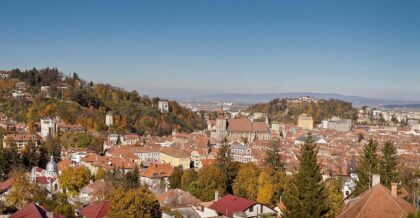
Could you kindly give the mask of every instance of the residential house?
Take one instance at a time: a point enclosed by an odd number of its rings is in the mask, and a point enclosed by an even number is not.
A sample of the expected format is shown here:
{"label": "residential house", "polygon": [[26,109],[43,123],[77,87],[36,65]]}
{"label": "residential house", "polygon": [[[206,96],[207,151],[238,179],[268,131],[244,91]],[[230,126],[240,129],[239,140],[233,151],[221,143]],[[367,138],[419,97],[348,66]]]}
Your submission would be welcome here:
{"label": "residential house", "polygon": [[21,133],[23,134],[8,134],[3,137],[3,147],[8,147],[10,146],[9,143],[15,143],[17,147],[18,151],[22,150],[23,148],[31,143],[35,146],[37,147],[41,140],[39,136],[35,134],[27,134]]}
{"label": "residential house", "polygon": [[[326,140],[324,138],[317,136],[311,136],[312,138],[313,143],[316,144],[328,144]],[[294,144],[297,145],[302,145],[308,140],[308,136],[304,135],[305,136],[301,136],[295,139]]]}
{"label": "residential house", "polygon": [[105,198],[107,193],[111,193],[112,191],[112,185],[108,183],[102,179],[89,184],[81,189],[81,190],[78,196],[77,195],[77,200],[81,202],[81,203],[85,205],[90,203],[95,202],[103,201]]}
{"label": "residential house", "polygon": [[248,146],[244,144],[236,143],[238,144],[233,144],[231,147],[231,155],[234,161],[236,161],[242,163],[256,162],[255,158],[252,156],[252,152],[251,147]]}
{"label": "residential house", "polygon": [[53,213],[46,211],[43,207],[38,205],[39,204],[32,203],[30,203],[24,207],[16,212],[9,217],[12,218],[50,218],[61,217],[53,214]]}
{"label": "residential house", "polygon": [[137,157],[139,157],[143,165],[149,165],[149,163],[159,163],[160,161],[160,146],[146,146],[142,147],[136,146],[131,146],[127,148],[130,152],[134,153]]}
{"label": "residential house", "polygon": [[105,201],[97,202],[93,203],[86,207],[81,211],[81,215],[86,218],[105,218],[109,210],[110,202],[111,201],[107,200]]}
{"label": "residential house", "polygon": [[209,208],[216,211],[220,215],[226,216],[230,218],[249,217],[256,217],[260,216],[269,217],[276,217],[277,213],[276,211],[263,204],[260,204],[254,201],[232,195],[227,195],[214,202]]}
{"label": "residential house", "polygon": [[416,208],[411,204],[400,197],[397,196],[397,190],[398,188],[396,183],[392,184],[391,191],[380,183],[380,179],[379,175],[373,175],[372,182],[372,187],[355,198],[347,202],[341,212],[336,218],[368,217],[373,218],[383,218],[406,217],[410,214],[415,214]]}
{"label": "residential house", "polygon": [[151,189],[153,191],[156,193],[161,193],[167,191],[169,184],[169,177],[172,175],[173,171],[173,167],[169,164],[151,164],[148,168],[140,170],[140,180],[143,184],[147,184]]}
{"label": "residential house", "polygon": [[169,163],[170,165],[174,167],[182,165],[183,169],[189,169],[190,167],[190,156],[191,155],[186,152],[179,149],[173,148],[165,147],[160,149],[160,161],[163,163]]}

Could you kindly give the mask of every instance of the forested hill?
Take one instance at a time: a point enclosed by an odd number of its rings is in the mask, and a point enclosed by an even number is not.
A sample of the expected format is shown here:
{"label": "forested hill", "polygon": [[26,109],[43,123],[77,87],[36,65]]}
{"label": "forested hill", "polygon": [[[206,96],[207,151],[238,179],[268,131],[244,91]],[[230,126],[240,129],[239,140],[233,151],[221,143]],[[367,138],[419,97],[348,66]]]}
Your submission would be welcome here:
{"label": "forested hill", "polygon": [[[170,111],[162,114],[157,107],[159,99],[140,95],[135,91],[128,92],[123,89],[106,84],[96,84],[84,81],[75,73],[71,76],[65,76],[56,69],[47,68],[40,70],[35,69],[23,71],[16,69],[9,72],[9,78],[0,80],[0,111],[20,121],[26,122],[32,125],[41,118],[60,116],[67,124],[79,124],[89,129],[94,129],[98,131],[109,130],[119,132],[131,132],[140,134],[163,135],[170,134],[172,130],[187,132],[205,128],[205,122],[202,116],[183,107],[174,101],[169,101]],[[113,111],[115,127],[105,127],[105,116],[108,111]],[[13,98],[12,93],[22,89],[21,93],[26,93],[24,98]]]}
{"label": "forested hill", "polygon": [[246,110],[251,113],[260,112],[268,114],[270,120],[274,121],[289,122],[296,122],[298,115],[305,113],[312,116],[316,123],[320,123],[324,119],[328,119],[334,116],[338,116],[344,119],[356,119],[357,110],[353,108],[351,103],[339,100],[334,99],[326,100],[319,100],[316,102],[299,102],[289,101],[286,99],[281,99],[277,98],[267,103],[252,105]]}

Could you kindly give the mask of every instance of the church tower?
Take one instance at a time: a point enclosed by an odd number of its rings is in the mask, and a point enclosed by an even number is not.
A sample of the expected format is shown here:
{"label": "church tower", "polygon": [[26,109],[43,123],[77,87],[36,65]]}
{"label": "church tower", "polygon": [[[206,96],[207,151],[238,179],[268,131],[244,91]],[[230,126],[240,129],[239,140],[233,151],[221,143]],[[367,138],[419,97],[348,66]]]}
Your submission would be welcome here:
{"label": "church tower", "polygon": [[220,141],[224,139],[227,135],[227,121],[224,112],[223,108],[223,104],[221,102],[221,110],[220,110],[218,118],[216,120],[216,138]]}

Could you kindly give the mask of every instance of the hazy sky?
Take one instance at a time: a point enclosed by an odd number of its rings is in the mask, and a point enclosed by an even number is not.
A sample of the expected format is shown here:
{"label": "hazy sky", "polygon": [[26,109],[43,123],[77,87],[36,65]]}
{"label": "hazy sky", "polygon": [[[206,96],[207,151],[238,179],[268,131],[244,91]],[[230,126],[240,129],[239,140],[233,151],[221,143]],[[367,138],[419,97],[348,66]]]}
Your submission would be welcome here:
{"label": "hazy sky", "polygon": [[56,67],[66,73],[77,72],[82,77],[95,82],[106,82],[154,96],[174,96],[224,92],[239,93],[265,93],[297,91],[326,92],[388,98],[420,99],[420,1],[373,0],[293,1],[280,0],[272,1],[221,0],[167,1],[102,0],[36,1],[0,0],[0,69]]}

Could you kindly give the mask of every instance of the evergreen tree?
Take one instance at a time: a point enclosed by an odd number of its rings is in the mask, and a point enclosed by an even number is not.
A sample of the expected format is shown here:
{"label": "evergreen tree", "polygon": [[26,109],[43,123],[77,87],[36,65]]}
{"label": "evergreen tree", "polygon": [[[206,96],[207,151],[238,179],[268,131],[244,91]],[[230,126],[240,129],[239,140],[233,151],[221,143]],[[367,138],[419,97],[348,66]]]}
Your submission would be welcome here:
{"label": "evergreen tree", "polygon": [[233,182],[237,174],[238,169],[239,165],[234,163],[231,155],[230,148],[229,144],[228,144],[226,139],[225,139],[220,148],[219,152],[217,156],[217,165],[220,170],[225,177],[226,185],[226,192],[232,194],[233,192]]}
{"label": "evergreen tree", "polygon": [[280,143],[279,139],[274,139],[271,144],[269,148],[266,152],[265,163],[266,166],[276,171],[284,171],[284,166],[281,159],[280,152]]}
{"label": "evergreen tree", "polygon": [[173,172],[169,179],[170,187],[172,189],[176,189],[181,188],[181,180],[183,173],[183,169],[182,165],[178,165],[180,166],[175,167]]}
{"label": "evergreen tree", "polygon": [[39,161],[39,155],[35,146],[33,143],[29,143],[22,151],[22,161],[24,166],[29,169],[33,166],[37,166],[37,165]]}
{"label": "evergreen tree", "polygon": [[353,193],[356,196],[369,189],[371,184],[372,175],[378,173],[378,158],[376,153],[377,151],[377,147],[378,143],[372,139],[370,139],[368,143],[364,147],[363,153],[359,160],[359,162],[356,167],[356,173],[358,177],[358,179],[356,182],[356,187]]}
{"label": "evergreen tree", "polygon": [[5,158],[4,157],[4,149],[2,145],[0,145],[0,181],[2,181],[7,177],[6,166],[7,162]]}
{"label": "evergreen tree", "polygon": [[307,140],[301,148],[301,152],[299,158],[300,163],[298,172],[294,177],[293,181],[286,190],[284,198],[284,202],[286,206],[285,217],[296,217],[300,218],[313,217],[326,217],[330,211],[329,204],[328,194],[322,179],[322,175],[320,171],[320,167],[317,162],[317,150],[313,142],[311,135],[309,135]]}
{"label": "evergreen tree", "polygon": [[389,188],[391,187],[391,183],[396,181],[398,175],[397,170],[397,161],[396,150],[392,142],[386,141],[382,150],[382,157],[380,161],[380,167],[381,183]]}
{"label": "evergreen tree", "polygon": [[135,189],[140,187],[140,181],[139,170],[136,164],[135,167],[131,173],[131,171],[127,173],[124,177],[123,184],[123,186],[126,190],[131,189]]}

